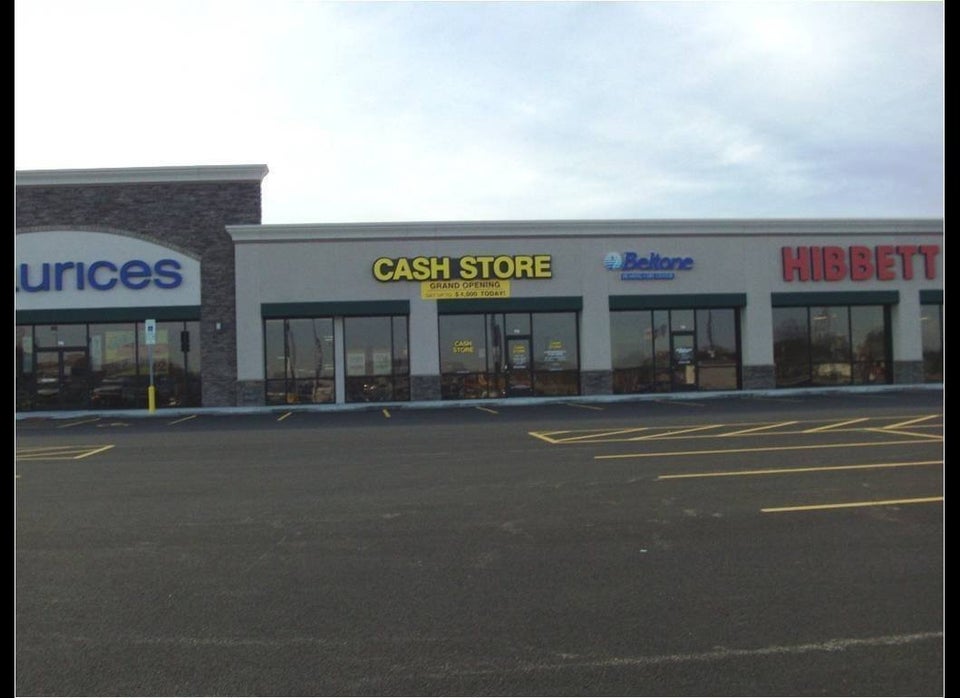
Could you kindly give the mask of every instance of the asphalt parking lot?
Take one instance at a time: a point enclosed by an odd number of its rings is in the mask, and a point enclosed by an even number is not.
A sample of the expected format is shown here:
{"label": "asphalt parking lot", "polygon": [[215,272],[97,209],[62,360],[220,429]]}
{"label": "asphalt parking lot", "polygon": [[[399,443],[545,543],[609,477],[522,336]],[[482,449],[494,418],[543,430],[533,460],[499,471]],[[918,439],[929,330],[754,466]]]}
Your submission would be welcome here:
{"label": "asphalt parking lot", "polygon": [[854,695],[943,695],[944,565],[943,391],[899,391],[610,402],[567,401],[541,405],[489,403],[430,410],[381,405],[349,412],[272,410],[253,413],[183,412],[22,417],[16,427],[16,695]]}

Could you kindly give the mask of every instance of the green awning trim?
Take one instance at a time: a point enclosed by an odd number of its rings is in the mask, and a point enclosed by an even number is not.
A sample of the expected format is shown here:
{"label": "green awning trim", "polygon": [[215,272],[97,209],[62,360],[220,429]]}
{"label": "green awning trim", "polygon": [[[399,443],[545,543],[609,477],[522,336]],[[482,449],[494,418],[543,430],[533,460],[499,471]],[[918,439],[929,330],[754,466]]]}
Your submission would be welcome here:
{"label": "green awning trim", "polygon": [[582,310],[583,304],[582,297],[578,296],[568,297],[540,297],[518,298],[480,299],[473,300],[467,299],[442,299],[436,301],[438,314],[485,313],[508,312],[545,312],[578,311]]}
{"label": "green awning trim", "polygon": [[771,293],[771,306],[776,307],[793,307],[837,305],[895,305],[899,303],[899,290],[889,291],[859,291]]}
{"label": "green awning trim", "polygon": [[944,294],[942,289],[940,290],[922,290],[918,293],[920,294],[920,304],[936,304],[943,305]]}
{"label": "green awning trim", "polygon": [[732,293],[730,294],[672,294],[650,295],[614,295],[609,297],[609,307],[610,311],[625,310],[682,309],[718,308],[738,308],[746,306],[746,293]]}
{"label": "green awning trim", "polygon": [[319,302],[279,303],[265,303],[261,305],[261,314],[263,318],[306,318],[336,316],[373,316],[396,315],[409,315],[410,304],[408,300],[379,300],[377,301],[341,301]]}
{"label": "green awning trim", "polygon": [[199,320],[201,316],[201,306],[166,306],[148,307],[113,308],[48,309],[44,310],[16,310],[16,324],[21,325],[132,322],[141,322],[147,319],[154,319],[160,321],[188,321]]}

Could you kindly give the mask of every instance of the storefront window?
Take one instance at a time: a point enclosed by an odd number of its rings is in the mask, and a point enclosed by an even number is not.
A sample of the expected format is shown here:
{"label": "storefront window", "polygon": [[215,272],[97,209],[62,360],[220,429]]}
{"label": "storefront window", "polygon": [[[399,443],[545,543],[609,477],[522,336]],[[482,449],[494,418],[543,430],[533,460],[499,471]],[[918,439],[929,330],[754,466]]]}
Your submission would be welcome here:
{"label": "storefront window", "polygon": [[809,313],[806,307],[773,308],[774,342],[774,355],[776,382],[777,387],[794,387],[810,385]]}
{"label": "storefront window", "polygon": [[853,363],[853,384],[888,384],[888,365],[885,358],[888,352],[885,346],[886,337],[884,315],[884,308],[880,306],[852,306],[850,311]]}
{"label": "storefront window", "polygon": [[488,386],[486,380],[488,364],[485,315],[444,315],[439,317],[440,357],[440,370],[443,377],[441,383],[441,395],[443,399],[467,399],[487,397]]}
{"label": "storefront window", "polygon": [[923,358],[923,382],[943,382],[943,304],[921,304],[921,313],[922,346]]}
{"label": "storefront window", "polygon": [[87,329],[85,324],[62,324],[58,325],[36,325],[35,330],[35,339],[37,346],[48,349],[59,347],[81,347],[86,346],[87,336]]}
{"label": "storefront window", "polygon": [[697,343],[698,385],[701,390],[735,390],[738,386],[738,374],[739,360],[736,318],[736,312],[731,309],[704,309],[696,311]]}
{"label": "storefront window", "polygon": [[739,388],[739,333],[736,310],[731,308],[705,309],[645,310],[624,310],[611,312],[611,333],[613,388],[615,394],[662,392],[684,389],[711,390],[734,390]]}
{"label": "storefront window", "polygon": [[510,336],[514,336],[519,335],[524,336],[530,334],[530,313],[508,313],[504,315],[504,322],[506,334]]}
{"label": "storefront window", "polygon": [[657,392],[670,392],[672,379],[670,364],[670,310],[655,310],[653,314],[652,334],[654,351],[654,357],[652,391]]}
{"label": "storefront window", "polygon": [[652,315],[650,311],[621,311],[611,313],[611,338],[613,381],[613,394],[623,394],[649,392],[652,381],[653,356],[652,351]]}
{"label": "storefront window", "polygon": [[577,318],[575,312],[541,313],[533,315],[532,352],[534,374],[533,393],[538,396],[579,395],[579,363]]}
{"label": "storefront window", "polygon": [[852,378],[850,330],[849,323],[849,311],[847,307],[831,306],[811,308],[811,356],[812,382],[816,385],[832,385],[849,384]]}
{"label": "storefront window", "polygon": [[774,335],[774,356],[777,387],[789,387],[883,383],[890,383],[889,317],[886,306],[815,306],[811,307],[773,307]]}
{"label": "storefront window", "polygon": [[378,317],[344,317],[345,369],[346,402],[360,402],[402,400],[410,400],[409,364],[407,330],[407,321],[405,317],[382,316]]}
{"label": "storefront window", "polygon": [[335,401],[335,380],[333,330],[333,318],[297,318],[293,319],[265,319],[266,395],[267,404],[327,403]]}
{"label": "storefront window", "polygon": [[530,395],[579,395],[579,349],[577,316],[575,312],[528,313],[489,313],[440,315],[439,322],[441,381],[441,395],[443,399],[477,399],[491,397]]}
{"label": "storefront window", "polygon": [[170,321],[157,323],[156,345],[146,346],[141,323],[134,322],[22,326],[17,329],[17,410],[110,409],[144,409],[148,407],[148,392],[152,368],[156,396],[155,408],[201,405],[199,365],[199,322]]}

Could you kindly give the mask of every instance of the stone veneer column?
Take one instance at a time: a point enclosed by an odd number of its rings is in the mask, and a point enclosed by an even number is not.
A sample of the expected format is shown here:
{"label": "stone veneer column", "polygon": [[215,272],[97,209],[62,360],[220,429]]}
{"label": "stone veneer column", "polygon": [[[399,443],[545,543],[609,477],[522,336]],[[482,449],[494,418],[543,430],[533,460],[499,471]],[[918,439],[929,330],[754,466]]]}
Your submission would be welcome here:
{"label": "stone veneer column", "polygon": [[742,390],[771,389],[776,387],[775,370],[774,366],[770,365],[768,366],[743,366],[742,373]]}
{"label": "stone veneer column", "polygon": [[924,382],[924,369],[922,361],[907,361],[895,360],[893,367],[893,383],[898,384],[918,384]]}
{"label": "stone veneer column", "polygon": [[613,391],[612,371],[604,370],[592,370],[588,371],[581,371],[580,377],[581,383],[581,393],[584,395],[610,395]]}

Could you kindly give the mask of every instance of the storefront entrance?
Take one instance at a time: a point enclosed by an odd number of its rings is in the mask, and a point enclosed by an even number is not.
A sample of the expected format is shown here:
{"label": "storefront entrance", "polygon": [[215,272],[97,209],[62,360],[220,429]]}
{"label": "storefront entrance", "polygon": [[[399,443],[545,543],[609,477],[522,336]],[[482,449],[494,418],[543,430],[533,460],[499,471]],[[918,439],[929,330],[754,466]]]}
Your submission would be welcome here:
{"label": "storefront entrance", "polygon": [[693,332],[673,332],[671,336],[671,361],[672,391],[697,390],[697,373],[695,343],[695,337]]}
{"label": "storefront entrance", "polygon": [[156,407],[201,406],[201,383],[199,374],[189,370],[189,365],[200,363],[195,357],[188,363],[188,356],[198,357],[200,348],[198,321],[164,320],[157,323],[155,344],[151,345],[153,362],[151,371],[150,348],[143,341],[142,323],[130,322],[51,324],[23,324],[16,327],[15,367],[17,411],[31,411],[97,409],[144,409],[148,407],[148,391],[152,376],[156,393]]}
{"label": "storefront entrance", "polygon": [[[439,329],[441,388],[441,399],[480,399],[484,398],[566,396],[580,394],[579,377],[579,343],[578,314],[576,310],[525,310],[543,303],[540,299],[504,299],[498,302],[505,310],[499,312],[491,301],[490,312],[460,312],[465,306],[453,305],[458,312],[444,313],[444,306],[440,305]],[[561,307],[576,307],[576,300],[560,299]],[[465,301],[471,309],[475,301]]]}
{"label": "storefront entrance", "polygon": [[[611,344],[614,394],[685,391],[740,390],[740,349],[739,308],[744,299],[726,297],[695,296],[690,298],[689,307],[645,309],[644,304],[659,304],[655,297],[629,296],[611,301]],[[669,303],[683,304],[684,296],[669,296]],[[720,307],[728,302],[735,307]],[[696,307],[701,302],[709,307]]]}
{"label": "storefront entrance", "polygon": [[36,355],[35,394],[36,405],[42,409],[82,409],[88,406],[90,385],[89,356],[86,347],[64,347],[55,349],[37,351]]}
{"label": "storefront entrance", "polygon": [[531,353],[531,343],[529,337],[508,337],[506,341],[507,359],[506,386],[506,393],[508,397],[529,396],[533,394],[533,377],[530,359]]}

